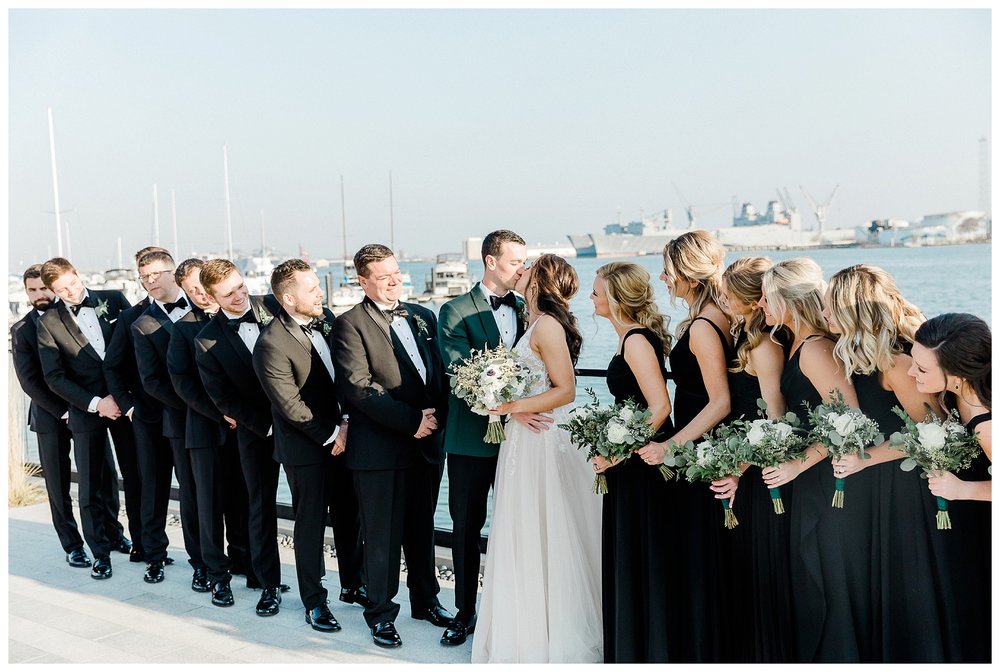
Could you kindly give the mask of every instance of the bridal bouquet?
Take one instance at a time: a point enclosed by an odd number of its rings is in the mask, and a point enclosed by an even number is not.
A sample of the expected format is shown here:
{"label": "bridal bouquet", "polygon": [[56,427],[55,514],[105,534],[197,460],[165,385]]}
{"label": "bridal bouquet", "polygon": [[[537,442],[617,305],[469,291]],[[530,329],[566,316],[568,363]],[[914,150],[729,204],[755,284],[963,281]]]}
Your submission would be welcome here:
{"label": "bridal bouquet", "polygon": [[[976,456],[982,451],[975,434],[970,434],[960,420],[956,410],[952,410],[946,418],[940,419],[928,408],[927,419],[916,424],[904,410],[897,406],[892,409],[906,423],[906,433],[895,432],[890,438],[890,444],[908,456],[900,464],[901,470],[910,471],[919,465],[923,470],[922,479],[939,471],[957,471],[969,467]],[[952,529],[948,508],[948,500],[937,496],[937,530]]]}
{"label": "bridal bouquet", "polygon": [[[732,476],[739,477],[742,473],[742,465],[750,462],[751,454],[750,445],[746,437],[745,428],[747,423],[737,420],[730,424],[717,426],[714,431],[705,434],[702,441],[696,444],[692,440],[677,448],[674,453],[678,466],[685,466],[684,475],[689,482],[711,482]],[[724,526],[728,529],[734,529],[739,523],[727,499],[723,499],[722,504],[724,511]]]}
{"label": "bridal bouquet", "polygon": [[[795,459],[803,459],[803,455],[810,444],[806,439],[804,431],[799,428],[799,420],[793,412],[789,412],[780,419],[758,419],[744,424],[746,431],[746,437],[750,450],[748,463],[762,468],[769,467],[776,467],[782,463]],[[774,487],[769,490],[775,514],[784,514],[785,510],[781,497],[779,487]],[[764,403],[759,399],[758,405]],[[767,410],[764,405],[761,410]]]}
{"label": "bridal bouquet", "polygon": [[[850,407],[844,402],[842,393],[838,390],[834,401],[819,405],[807,410],[813,427],[808,436],[809,443],[819,442],[824,445],[833,460],[838,460],[845,455],[856,454],[862,459],[872,458],[864,449],[870,446],[881,444],[884,440],[877,423],[859,410]],[[844,478],[836,477],[835,482],[835,490],[831,506],[837,508],[844,508]]]}
{"label": "bridal bouquet", "polygon": [[[602,406],[592,388],[587,388],[586,392],[591,398],[591,402],[575,408],[570,412],[568,422],[556,425],[567,431],[572,441],[578,448],[587,447],[587,460],[600,456],[610,461],[616,458],[626,458],[636,449],[646,445],[655,433],[648,421],[652,413],[630,399],[622,403],[609,406]],[[605,474],[596,474],[593,489],[594,494],[606,494],[608,490]]]}
{"label": "bridal bouquet", "polygon": [[461,364],[452,364],[450,376],[451,388],[456,397],[465,401],[474,414],[489,416],[489,422],[484,441],[488,443],[500,443],[506,438],[500,416],[489,414],[502,403],[516,400],[524,396],[533,384],[537,382],[538,375],[522,364],[517,354],[500,345],[496,348],[482,351],[472,350],[469,357],[463,360]]}

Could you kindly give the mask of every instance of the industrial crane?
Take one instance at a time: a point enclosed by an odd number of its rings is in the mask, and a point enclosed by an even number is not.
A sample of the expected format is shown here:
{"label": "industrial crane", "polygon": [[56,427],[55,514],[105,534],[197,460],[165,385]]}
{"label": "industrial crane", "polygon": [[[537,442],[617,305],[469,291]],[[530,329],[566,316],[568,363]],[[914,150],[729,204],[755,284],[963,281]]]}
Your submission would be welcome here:
{"label": "industrial crane", "polygon": [[694,229],[697,217],[695,208],[701,208],[703,212],[710,212],[719,208],[724,207],[729,205],[729,203],[703,204],[699,205],[693,205],[688,202],[681,193],[676,183],[672,183],[678,196],[682,203],[688,220],[688,230]]}
{"label": "industrial crane", "polygon": [[800,189],[804,195],[813,211],[816,218],[818,226],[817,239],[821,241],[825,221],[831,204],[839,187],[839,183],[835,187],[828,198],[824,203],[817,205],[813,198],[805,191],[804,187],[800,185]]}

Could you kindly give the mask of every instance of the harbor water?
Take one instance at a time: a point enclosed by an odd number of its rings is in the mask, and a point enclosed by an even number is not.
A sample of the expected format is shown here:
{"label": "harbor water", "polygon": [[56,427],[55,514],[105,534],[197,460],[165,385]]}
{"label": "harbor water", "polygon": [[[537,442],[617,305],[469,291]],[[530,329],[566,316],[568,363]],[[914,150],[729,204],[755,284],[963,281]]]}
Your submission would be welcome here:
{"label": "harbor water", "polygon": [[[801,251],[732,252],[727,255],[727,264],[742,256],[763,255],[777,261],[798,256],[809,256],[819,264],[827,278],[837,271],[853,264],[866,263],[880,266],[893,275],[902,293],[929,317],[946,312],[968,312],[979,316],[991,324],[991,244],[974,244],[915,248],[850,248]],[[595,317],[589,296],[596,269],[613,259],[574,258],[569,260],[579,274],[580,290],[571,302],[571,309],[577,317],[584,340],[579,363],[580,368],[604,369],[615,351],[618,339],[609,322]],[[650,272],[657,300],[664,314],[670,316],[672,328],[682,320],[687,310],[682,301],[672,306],[664,283],[658,279],[663,264],[659,255],[626,258],[639,264]],[[441,486],[435,521],[439,529],[452,529],[448,509],[448,484],[446,473]],[[402,262],[402,270],[410,273],[418,290],[423,287],[423,279],[431,270],[432,262]],[[579,378],[578,395],[587,387],[593,387],[602,399],[610,400],[602,378]],[[282,473],[277,501],[290,504],[290,492]],[[27,431],[29,460],[37,463],[37,451],[33,433]],[[469,272],[478,278],[482,275],[482,262],[472,261]],[[431,303],[427,306],[436,312],[441,303]]]}

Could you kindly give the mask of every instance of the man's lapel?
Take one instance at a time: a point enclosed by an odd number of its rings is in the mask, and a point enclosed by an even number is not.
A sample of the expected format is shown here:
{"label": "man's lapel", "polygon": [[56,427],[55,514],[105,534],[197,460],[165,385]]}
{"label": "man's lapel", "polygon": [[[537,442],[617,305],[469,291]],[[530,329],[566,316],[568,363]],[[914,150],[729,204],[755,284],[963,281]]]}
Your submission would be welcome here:
{"label": "man's lapel", "polygon": [[97,360],[101,361],[99,356],[79,327],[65,302],[61,301],[56,305],[60,319],[68,333],[77,343],[81,349]]}
{"label": "man's lapel", "polygon": [[516,334],[514,342],[515,346],[525,332],[526,329],[524,320],[521,319],[522,311],[526,310],[524,300],[520,296],[516,296],[515,316],[516,326]]}
{"label": "man's lapel", "polygon": [[234,329],[229,323],[229,320],[221,310],[220,310],[214,319],[223,333],[223,337],[235,353],[238,360],[245,366],[252,367],[252,354],[238,333],[238,329]]}
{"label": "man's lapel", "polygon": [[[111,309],[110,302],[107,298],[103,298],[95,291],[90,291],[96,308],[102,301],[109,311],[103,316],[97,317],[103,336],[106,348],[110,343],[112,334],[111,315]],[[117,320],[117,311],[115,317]]]}
{"label": "man's lapel", "polygon": [[377,305],[366,296],[362,304],[364,311],[369,318],[383,334],[391,348],[394,348],[394,343],[391,334],[391,329],[388,321]]}
{"label": "man's lapel", "polygon": [[310,357],[313,347],[311,341],[300,324],[293,319],[286,311],[282,310],[278,318],[281,322],[282,326],[286,329],[291,336],[305,351]]}
{"label": "man's lapel", "polygon": [[[480,283],[478,283],[470,292],[474,312],[478,315],[482,328],[487,337],[487,341],[484,345],[485,348],[496,348],[501,342],[501,338],[491,306],[480,288]],[[479,350],[478,344],[472,342],[473,349]]]}

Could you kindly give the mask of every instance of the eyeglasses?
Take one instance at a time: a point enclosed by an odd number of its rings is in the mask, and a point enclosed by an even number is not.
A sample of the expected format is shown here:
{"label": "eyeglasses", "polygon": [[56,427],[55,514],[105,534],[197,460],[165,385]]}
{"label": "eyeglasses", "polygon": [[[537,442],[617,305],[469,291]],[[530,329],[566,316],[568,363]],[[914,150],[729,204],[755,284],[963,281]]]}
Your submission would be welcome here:
{"label": "eyeglasses", "polygon": [[158,279],[161,274],[166,273],[173,273],[174,269],[165,269],[167,270],[155,271],[139,276],[140,281],[144,283],[152,281]]}

